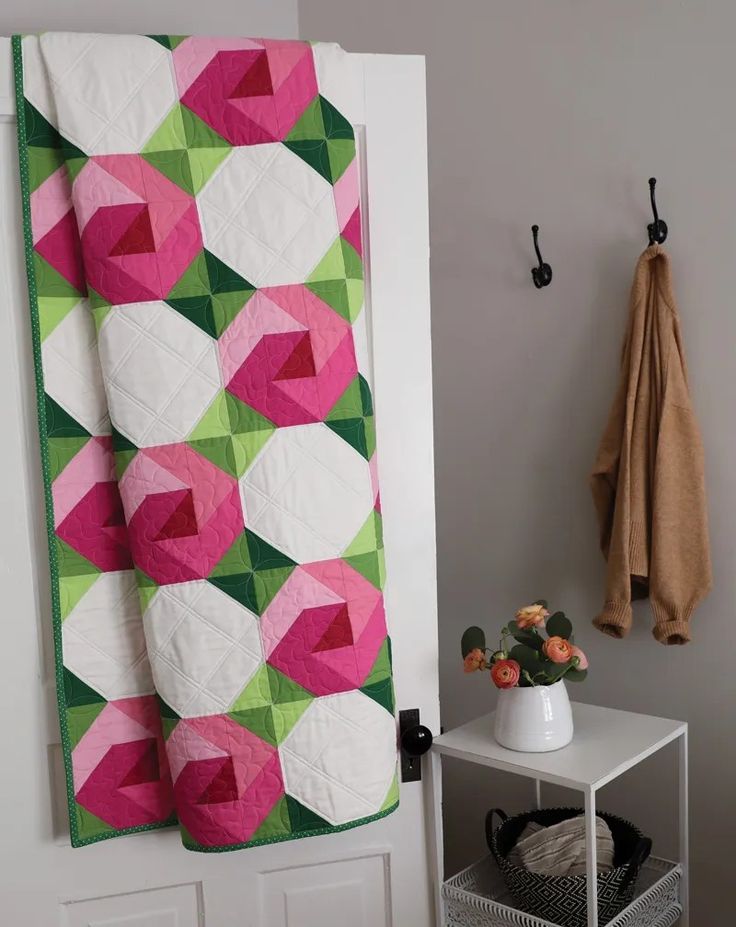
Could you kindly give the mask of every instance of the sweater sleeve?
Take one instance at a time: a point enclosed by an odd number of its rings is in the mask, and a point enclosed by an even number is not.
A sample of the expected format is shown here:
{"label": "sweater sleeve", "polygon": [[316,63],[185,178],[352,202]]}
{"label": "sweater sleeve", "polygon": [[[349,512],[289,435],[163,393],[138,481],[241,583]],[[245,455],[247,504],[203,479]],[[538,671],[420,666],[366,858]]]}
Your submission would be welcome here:
{"label": "sweater sleeve", "polygon": [[655,620],[654,637],[664,644],[684,644],[690,640],[689,621],[694,608],[710,589],[712,580],[708,531],[702,442],[689,395],[685,365],[679,340],[678,326],[675,320],[670,346],[654,467],[650,575],[650,598]]}

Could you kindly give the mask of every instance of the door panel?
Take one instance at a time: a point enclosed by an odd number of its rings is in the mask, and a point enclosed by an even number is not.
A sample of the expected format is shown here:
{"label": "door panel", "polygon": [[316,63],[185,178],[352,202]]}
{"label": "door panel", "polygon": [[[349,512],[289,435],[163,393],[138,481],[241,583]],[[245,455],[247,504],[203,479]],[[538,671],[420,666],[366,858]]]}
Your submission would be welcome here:
{"label": "door panel", "polygon": [[387,858],[382,853],[359,858],[315,866],[298,866],[261,875],[261,900],[264,922],[269,927],[344,927],[346,912],[350,912],[350,927],[388,927],[390,923],[388,872]]}
{"label": "door panel", "polygon": [[[0,429],[4,448],[0,460],[0,509],[6,530],[0,533],[4,661],[0,681],[5,736],[0,778],[3,835],[0,845],[0,906],[2,922],[25,927],[329,927],[427,927],[431,922],[423,783],[402,785],[400,809],[385,819],[342,833],[228,853],[196,854],[183,850],[176,830],[129,836],[74,850],[69,845],[53,673],[49,588],[25,277],[22,246],[9,40],[0,39],[0,341]],[[433,478],[424,59],[418,57],[351,55],[354,81],[334,89],[335,102],[358,127],[363,190],[370,344],[363,346],[372,358],[387,569],[386,606],[393,647],[397,708],[421,708],[423,724],[439,728]]]}

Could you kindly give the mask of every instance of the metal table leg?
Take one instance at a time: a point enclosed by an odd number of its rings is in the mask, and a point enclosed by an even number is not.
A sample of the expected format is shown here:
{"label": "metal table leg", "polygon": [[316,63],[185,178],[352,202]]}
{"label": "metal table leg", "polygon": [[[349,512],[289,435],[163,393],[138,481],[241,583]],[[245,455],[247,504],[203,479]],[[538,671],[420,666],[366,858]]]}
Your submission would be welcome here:
{"label": "metal table leg", "polygon": [[587,889],[587,899],[588,927],[598,927],[597,884],[597,850],[596,827],[596,797],[594,788],[587,788],[585,792],[585,817],[586,851]]}

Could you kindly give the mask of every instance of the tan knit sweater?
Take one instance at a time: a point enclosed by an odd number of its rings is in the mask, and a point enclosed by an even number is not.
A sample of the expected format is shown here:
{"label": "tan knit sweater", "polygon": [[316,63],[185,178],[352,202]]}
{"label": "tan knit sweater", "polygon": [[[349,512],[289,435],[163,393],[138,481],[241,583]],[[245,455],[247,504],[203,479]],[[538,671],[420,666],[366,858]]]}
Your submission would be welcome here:
{"label": "tan knit sweater", "polygon": [[649,597],[655,620],[654,637],[664,644],[684,644],[690,640],[689,621],[693,610],[712,585],[707,521],[702,443],[689,396],[687,372],[671,278],[669,257],[657,244],[646,249],[638,261],[631,294],[630,314],[623,352],[620,384],[600,446],[590,482],[599,520],[601,548],[607,561],[605,606],[593,623],[610,636],[623,637],[631,627],[632,613],[631,600]]}

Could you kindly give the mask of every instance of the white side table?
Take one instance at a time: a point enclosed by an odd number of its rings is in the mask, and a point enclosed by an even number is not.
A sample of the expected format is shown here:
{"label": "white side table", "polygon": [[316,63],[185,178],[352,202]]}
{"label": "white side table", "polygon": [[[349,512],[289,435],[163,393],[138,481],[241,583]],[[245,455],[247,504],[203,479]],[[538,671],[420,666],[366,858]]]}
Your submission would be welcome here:
{"label": "white side table", "polygon": [[494,714],[488,714],[435,738],[429,758],[430,786],[433,797],[431,822],[434,840],[435,907],[437,914],[437,927],[443,927],[442,883],[444,878],[441,796],[441,759],[445,755],[527,777],[535,780],[538,808],[542,781],[583,791],[586,822],[588,927],[598,927],[597,910],[597,870],[595,833],[596,793],[600,788],[672,741],[679,739],[679,861],[682,869],[681,888],[681,927],[688,927],[688,768],[687,723],[573,702],[575,733],[572,743],[559,751],[547,753],[522,753],[509,750],[499,745],[493,737]]}

